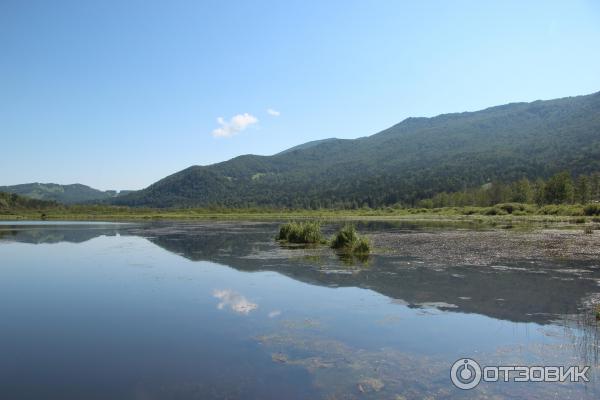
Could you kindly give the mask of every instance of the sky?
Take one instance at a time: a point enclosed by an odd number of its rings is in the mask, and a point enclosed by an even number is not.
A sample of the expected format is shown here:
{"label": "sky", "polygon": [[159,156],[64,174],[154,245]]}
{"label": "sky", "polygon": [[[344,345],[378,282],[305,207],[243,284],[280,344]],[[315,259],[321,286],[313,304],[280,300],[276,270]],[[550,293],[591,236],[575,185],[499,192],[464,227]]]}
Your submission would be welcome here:
{"label": "sky", "polygon": [[307,141],[332,137],[353,138],[374,134],[411,116],[434,116],[442,113],[471,111],[506,103],[587,94],[600,91],[600,1],[354,1],[168,0],[66,1],[0,0],[0,186],[32,182],[81,183],[101,189],[139,189],[191,165],[207,165],[247,153],[269,155]]}

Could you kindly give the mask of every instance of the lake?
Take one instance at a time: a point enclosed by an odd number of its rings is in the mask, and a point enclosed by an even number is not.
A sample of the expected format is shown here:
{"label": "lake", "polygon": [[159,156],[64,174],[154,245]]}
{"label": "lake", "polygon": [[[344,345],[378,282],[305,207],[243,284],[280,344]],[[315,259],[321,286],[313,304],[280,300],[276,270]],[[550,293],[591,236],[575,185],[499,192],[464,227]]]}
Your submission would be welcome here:
{"label": "lake", "polygon": [[[1,223],[0,229],[0,399],[392,399],[461,398],[600,399],[597,323],[590,308],[600,299],[599,231],[589,236],[575,230],[522,231],[375,222],[358,223],[358,229],[371,237],[376,249],[368,259],[342,257],[326,247],[309,248],[282,246],[274,240],[279,224],[270,222],[39,223]],[[449,376],[453,362],[466,356],[485,366],[590,366],[588,383],[482,382],[471,391],[454,387]],[[324,225],[330,235],[340,224]]]}

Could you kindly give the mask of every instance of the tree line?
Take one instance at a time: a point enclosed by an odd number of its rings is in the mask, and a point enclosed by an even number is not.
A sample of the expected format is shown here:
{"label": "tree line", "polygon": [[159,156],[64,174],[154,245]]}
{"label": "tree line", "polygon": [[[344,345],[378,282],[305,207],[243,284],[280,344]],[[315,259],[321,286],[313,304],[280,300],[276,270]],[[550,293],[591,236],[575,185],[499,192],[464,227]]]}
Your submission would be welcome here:
{"label": "tree line", "polygon": [[527,177],[511,183],[491,182],[476,188],[467,189],[455,192],[442,192],[435,195],[431,198],[418,201],[418,207],[426,208],[477,206],[488,207],[496,204],[514,202],[518,203],[533,204],[540,206],[551,204],[586,204],[591,202],[600,201],[600,173],[596,172],[589,175],[579,175],[574,179],[570,173],[565,171],[554,175],[547,180],[539,179],[532,182]]}

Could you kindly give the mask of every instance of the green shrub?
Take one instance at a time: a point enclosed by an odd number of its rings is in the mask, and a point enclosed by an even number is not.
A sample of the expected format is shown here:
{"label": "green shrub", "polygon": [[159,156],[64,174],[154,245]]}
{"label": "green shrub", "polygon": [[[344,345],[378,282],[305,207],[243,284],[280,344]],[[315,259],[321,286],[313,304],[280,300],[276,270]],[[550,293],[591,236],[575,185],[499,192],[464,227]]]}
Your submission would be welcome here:
{"label": "green shrub", "polygon": [[280,227],[279,233],[276,239],[279,240],[291,243],[304,243],[311,244],[323,242],[323,235],[322,237],[320,222],[316,221],[307,221],[305,222],[290,222],[285,224]]}
{"label": "green shrub", "polygon": [[559,209],[558,206],[554,205],[547,205],[540,208],[539,213],[545,215],[556,215],[559,213]]}
{"label": "green shrub", "polygon": [[518,203],[504,203],[502,204],[497,204],[496,207],[504,211],[508,214],[512,214],[515,211],[523,211],[525,208],[522,204]]}
{"label": "green shrub", "polygon": [[361,237],[359,237],[354,246],[352,252],[355,254],[366,254],[370,253],[371,246],[370,242],[367,238]]}
{"label": "green shrub", "polygon": [[291,222],[285,224],[280,227],[278,235],[276,238],[278,240],[287,241],[292,231],[292,230],[296,229],[295,227],[295,223]]}
{"label": "green shrub", "polygon": [[331,242],[331,248],[338,249],[351,248],[353,244],[357,241],[358,237],[356,230],[354,226],[350,224],[347,224],[335,234]]}
{"label": "green shrub", "polygon": [[490,208],[486,208],[483,212],[484,215],[492,216],[495,215],[506,215],[507,213],[506,211],[500,208],[494,207],[488,207]]}
{"label": "green shrub", "polygon": [[572,223],[579,224],[584,224],[586,221],[587,220],[583,217],[579,217],[571,220]]}
{"label": "green shrub", "polygon": [[590,216],[596,215],[600,215],[600,204],[589,204],[584,207],[583,211],[585,215]]}
{"label": "green shrub", "polygon": [[577,205],[546,205],[539,209],[539,213],[545,215],[552,215],[573,216],[580,216],[584,214],[584,211],[582,207]]}
{"label": "green shrub", "polygon": [[354,254],[360,254],[364,255],[369,254],[371,247],[369,240],[358,235],[354,226],[350,224],[347,224],[339,230],[333,237],[331,241],[331,247],[335,249]]}

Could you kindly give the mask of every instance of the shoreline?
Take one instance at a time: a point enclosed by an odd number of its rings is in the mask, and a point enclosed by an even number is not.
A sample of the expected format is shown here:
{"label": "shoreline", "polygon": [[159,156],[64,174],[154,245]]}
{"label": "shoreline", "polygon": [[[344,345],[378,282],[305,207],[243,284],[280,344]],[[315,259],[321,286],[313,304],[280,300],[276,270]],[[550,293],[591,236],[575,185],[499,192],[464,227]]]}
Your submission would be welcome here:
{"label": "shoreline", "polygon": [[17,212],[10,214],[0,214],[0,222],[35,221],[85,221],[96,222],[100,221],[113,222],[190,221],[282,221],[316,219],[324,222],[333,221],[382,222],[450,226],[455,225],[467,228],[500,228],[505,229],[528,228],[545,228],[582,229],[600,230],[600,218],[593,216],[546,215],[533,214],[529,215],[516,215],[512,214],[500,215],[460,214],[456,212],[438,212],[416,213],[405,210],[395,213],[388,213],[377,210],[362,211],[294,211],[242,212],[238,211],[224,212],[213,212],[193,210],[129,210],[117,212],[110,210],[73,212],[66,210],[42,210],[34,212]]}

